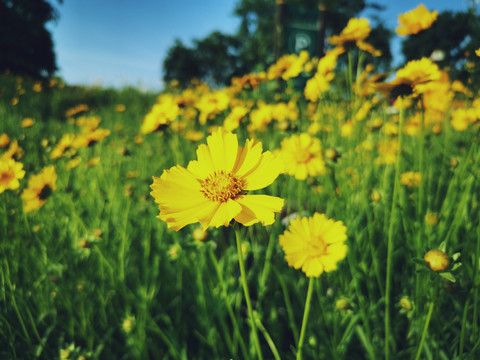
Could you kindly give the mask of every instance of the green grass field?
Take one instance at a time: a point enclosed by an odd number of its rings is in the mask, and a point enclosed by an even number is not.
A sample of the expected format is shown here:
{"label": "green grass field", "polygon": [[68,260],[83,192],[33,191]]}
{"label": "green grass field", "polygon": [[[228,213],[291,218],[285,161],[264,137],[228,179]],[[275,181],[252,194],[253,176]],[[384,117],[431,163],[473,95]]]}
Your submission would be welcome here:
{"label": "green grass field", "polygon": [[[479,205],[480,185],[479,112],[477,89],[467,90],[445,78],[426,92],[397,101],[395,109],[387,97],[373,91],[357,91],[365,79],[363,66],[354,62],[348,71],[339,67],[330,89],[314,101],[308,101],[298,80],[260,79],[259,84],[221,90],[220,94],[197,82],[184,91],[171,84],[162,96],[129,88],[118,90],[64,86],[60,81],[36,84],[31,80],[10,75],[0,76],[0,131],[10,139],[0,151],[23,165],[24,174],[17,189],[5,189],[0,195],[0,359],[295,359],[302,336],[302,356],[306,359],[478,359],[480,355],[480,218]],[[160,177],[164,170],[196,159],[196,149],[217,126],[221,126],[236,106],[246,109],[234,131],[241,147],[250,137],[262,142],[264,151],[278,152],[285,138],[304,132],[321,141],[322,172],[299,179],[285,172],[266,188],[255,192],[284,198],[286,204],[272,225],[211,227],[202,235],[196,222],[175,232],[157,217],[160,211],[151,194],[152,176]],[[316,211],[346,225],[348,253],[335,270],[310,278],[302,271],[289,267],[278,239],[294,216],[312,216]],[[25,212],[24,192],[31,177],[53,164],[57,177],[54,190],[39,209]],[[71,146],[55,159],[50,155],[65,134],[85,135],[89,120],[93,128],[110,130],[109,135],[91,140],[88,146]],[[442,249],[451,263],[445,270],[433,272],[422,259],[429,249]],[[238,228],[255,326],[253,327],[243,288],[234,228]],[[140,130],[149,113],[155,131]],[[65,112],[81,104],[88,105],[81,112],[67,116]],[[171,95],[174,104],[154,112],[154,104],[165,104]],[[311,296],[307,323],[303,323],[307,293]],[[418,172],[422,178],[408,177],[407,172]],[[8,153],[16,139],[20,148]],[[33,125],[22,123],[26,117],[33,119]],[[211,107],[201,105],[208,96]],[[216,107],[226,97],[226,106]],[[434,93],[444,85],[445,93]],[[167,110],[175,108],[171,120]]]}

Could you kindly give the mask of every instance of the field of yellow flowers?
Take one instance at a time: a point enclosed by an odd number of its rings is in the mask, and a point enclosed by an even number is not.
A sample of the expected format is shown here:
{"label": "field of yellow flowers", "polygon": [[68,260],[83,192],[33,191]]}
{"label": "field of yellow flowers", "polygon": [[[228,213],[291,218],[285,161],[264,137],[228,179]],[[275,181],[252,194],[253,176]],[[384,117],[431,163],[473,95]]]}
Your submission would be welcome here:
{"label": "field of yellow flowers", "polygon": [[[0,75],[0,359],[478,359],[480,355],[480,181],[480,96],[476,84],[451,79],[448,73],[427,57],[412,61],[388,74],[378,73],[369,60],[379,52],[368,43],[369,25],[367,19],[351,19],[342,33],[327,39],[333,47],[320,60],[303,53],[284,56],[264,71],[233,79],[230,87],[212,88],[196,80],[185,90],[173,82],[159,95],[128,88],[117,90],[68,86],[59,79],[41,82],[8,74]],[[437,15],[421,7],[401,16],[398,34],[406,37],[429,27]]]}

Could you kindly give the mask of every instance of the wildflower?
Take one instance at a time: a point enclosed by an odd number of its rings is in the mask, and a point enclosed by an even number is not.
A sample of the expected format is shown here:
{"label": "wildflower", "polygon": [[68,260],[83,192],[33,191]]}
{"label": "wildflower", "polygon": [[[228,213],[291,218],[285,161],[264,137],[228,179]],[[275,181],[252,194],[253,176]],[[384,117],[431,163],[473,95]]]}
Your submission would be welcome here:
{"label": "wildflower", "polygon": [[479,58],[480,56],[480,48],[476,50],[475,49],[475,53]]}
{"label": "wildflower", "polygon": [[203,230],[205,229],[200,226],[196,228],[195,229],[193,232],[193,239],[200,242],[205,240],[208,234],[208,232]]}
{"label": "wildflower", "polygon": [[81,162],[81,158],[82,157],[78,156],[67,162],[66,167],[66,168],[70,170],[76,168]]}
{"label": "wildflower", "polygon": [[381,194],[378,190],[374,189],[374,191],[373,189],[370,195],[370,199],[374,202],[379,202],[381,199]]}
{"label": "wildflower", "polygon": [[291,137],[283,139],[281,145],[281,149],[277,152],[279,157],[283,160],[286,173],[295,176],[296,179],[303,180],[310,176],[322,175],[326,173],[325,163],[322,156],[321,145],[319,139],[311,136],[307,133],[302,133],[299,135],[292,135]]}
{"label": "wildflower", "polygon": [[6,189],[12,190],[16,190],[19,186],[19,182],[18,180],[23,178],[25,174],[22,163],[16,162],[10,158],[0,159],[0,193],[3,193]]}
{"label": "wildflower", "polygon": [[451,122],[450,122],[452,127],[457,131],[463,131],[467,129],[469,125],[469,124],[473,123],[477,120],[477,116],[474,109],[467,109],[459,108],[454,110],[452,115]]}
{"label": "wildflower", "polygon": [[200,131],[190,130],[185,133],[184,137],[189,140],[195,142],[200,140],[204,138],[204,132]]}
{"label": "wildflower", "polygon": [[10,140],[9,136],[5,133],[1,133],[3,134],[0,134],[0,147],[3,148],[7,146],[9,144]]}
{"label": "wildflower", "polygon": [[347,238],[346,231],[347,230],[342,221],[336,221],[329,219],[323,214],[316,213],[311,217],[301,217],[294,219],[290,222],[289,229],[279,236],[279,242],[285,253],[285,257],[289,265],[297,269],[302,269],[305,273],[307,277],[319,277],[324,271],[329,272],[337,269],[337,262],[345,258],[347,251],[347,246],[345,242]]}
{"label": "wildflower", "polygon": [[224,91],[218,91],[208,93],[200,97],[195,106],[200,112],[199,119],[199,123],[202,125],[206,124],[208,118],[227,109],[230,101],[230,96]]}
{"label": "wildflower", "polygon": [[413,60],[409,62],[401,69],[397,70],[395,79],[388,83],[379,83],[374,86],[377,90],[390,92],[391,95],[395,97],[413,94],[417,95],[423,92],[425,89],[424,85],[432,81],[439,80],[441,77],[441,73],[437,65],[427,58],[423,58],[419,60]]}
{"label": "wildflower", "polygon": [[106,137],[110,135],[111,131],[108,129],[106,129],[99,128],[92,131],[84,134],[80,134],[76,135],[72,144],[73,147],[78,149],[79,148],[88,147],[92,146],[99,141],[103,140]]}
{"label": "wildflower", "polygon": [[53,159],[57,159],[63,156],[64,155],[73,156],[76,152],[73,148],[75,137],[73,134],[64,134],[57,145],[54,148],[50,154],[50,158]]}
{"label": "wildflower", "polygon": [[23,190],[21,197],[24,202],[24,211],[27,213],[33,210],[37,210],[44,205],[48,198],[56,188],[56,183],[57,175],[54,166],[48,166],[43,169],[39,174],[34,175],[29,179],[27,188]]}
{"label": "wildflower", "polygon": [[239,105],[240,106],[235,106],[225,120],[223,126],[226,131],[230,131],[230,132],[238,128],[241,119],[248,113],[248,109],[246,107]]}
{"label": "wildflower", "polygon": [[42,84],[39,82],[35,82],[37,83],[34,83],[33,87],[33,91],[36,92],[41,92],[42,90]]}
{"label": "wildflower", "polygon": [[418,187],[420,183],[422,178],[421,174],[422,173],[409,171],[401,174],[400,183],[409,187]]}
{"label": "wildflower", "polygon": [[336,308],[341,311],[347,310],[349,308],[349,304],[347,300],[343,298],[341,298],[336,301]]}
{"label": "wildflower", "polygon": [[21,123],[21,127],[24,128],[30,127],[34,124],[34,120],[31,118],[25,118]]}
{"label": "wildflower", "polygon": [[352,45],[356,45],[360,49],[370,53],[375,56],[380,56],[381,52],[377,50],[371,45],[363,41],[368,37],[371,31],[368,20],[364,18],[351,18],[348,22],[346,27],[342,31],[339,35],[335,35],[328,38],[327,37],[327,41],[334,45],[344,48],[348,50]]}
{"label": "wildflower", "polygon": [[10,144],[9,148],[0,156],[0,159],[4,159],[4,160],[9,158],[17,160],[21,158],[23,156],[24,152],[22,148],[18,146],[18,142],[19,141],[15,140],[10,143]]}
{"label": "wildflower", "polygon": [[437,224],[438,222],[438,218],[437,213],[427,213],[425,216],[425,221],[428,225],[433,226]]}
{"label": "wildflower", "polygon": [[307,99],[311,101],[317,101],[322,93],[328,91],[330,88],[330,82],[334,79],[335,75],[334,70],[336,66],[338,57],[340,54],[344,52],[344,49],[340,47],[337,47],[333,49],[328,51],[325,56],[320,59],[317,67],[317,71],[313,77],[307,81],[304,91],[304,94]]}
{"label": "wildflower", "polygon": [[126,110],[126,106],[122,104],[117,104],[116,106],[115,104],[114,111],[121,113],[119,112],[124,112]]}
{"label": "wildflower", "polygon": [[285,80],[296,77],[303,71],[303,67],[309,56],[307,51],[302,50],[299,55],[293,54],[285,55],[278,59],[276,63],[270,66],[267,73],[268,80],[276,79],[280,77]]}
{"label": "wildflower", "polygon": [[177,118],[179,110],[178,105],[174,96],[170,94],[166,94],[160,96],[157,103],[153,105],[152,109],[145,117],[142,124],[141,129],[141,134],[146,134],[151,133],[162,128],[166,126]]}
{"label": "wildflower", "polygon": [[88,111],[89,109],[88,105],[84,104],[81,104],[69,109],[65,112],[65,116],[67,117],[71,117],[76,115],[80,113]]}
{"label": "wildflower", "polygon": [[400,26],[396,28],[396,31],[399,36],[404,36],[408,35],[415,34],[430,27],[437,18],[438,11],[430,12],[422,3],[416,8],[403,14],[400,14],[398,18],[398,22]]}
{"label": "wildflower", "polygon": [[122,324],[122,329],[126,334],[130,333],[133,328],[135,324],[135,317],[131,315],[127,315],[123,321]]}
{"label": "wildflower", "polygon": [[407,296],[404,296],[400,299],[399,304],[400,306],[403,310],[408,311],[412,310],[413,306],[411,302]]}
{"label": "wildflower", "polygon": [[280,198],[264,195],[249,195],[246,191],[260,189],[272,183],[280,173],[281,164],[269,151],[262,153],[262,143],[247,140],[244,147],[239,147],[236,134],[224,133],[220,128],[207,138],[207,145],[203,144],[197,148],[197,160],[190,161],[187,168],[176,166],[164,171],[161,177],[153,177],[152,194],[161,211],[158,217],[166,222],[169,228],[178,230],[191,223],[200,222],[204,229],[213,226],[218,227],[223,225],[227,226],[233,218],[240,223],[247,226],[260,222],[264,225],[271,225],[274,221],[274,212],[280,212],[283,206],[284,200]]}
{"label": "wildflower", "polygon": [[425,254],[424,259],[424,260],[426,264],[432,271],[439,272],[443,271],[447,268],[450,263],[450,261],[448,255],[444,252],[440,250],[430,250]]}

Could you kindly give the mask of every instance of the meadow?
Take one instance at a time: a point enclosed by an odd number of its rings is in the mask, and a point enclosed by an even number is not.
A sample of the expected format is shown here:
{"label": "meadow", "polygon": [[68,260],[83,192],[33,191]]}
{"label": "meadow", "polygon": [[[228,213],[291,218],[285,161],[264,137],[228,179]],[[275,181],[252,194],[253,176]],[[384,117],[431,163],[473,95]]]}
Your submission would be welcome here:
{"label": "meadow", "polygon": [[[283,56],[267,70],[233,79],[230,86],[216,89],[196,80],[185,90],[172,81],[160,95],[131,88],[119,89],[71,86],[56,78],[42,82],[10,74],[0,75],[0,359],[374,359],[477,359],[480,355],[480,227],[479,220],[480,168],[478,83],[454,80],[428,58],[412,61],[393,73],[393,81],[375,71],[369,60],[374,51],[361,44],[354,48],[346,46],[359,39],[346,38],[319,60],[305,54]],[[228,179],[216,174],[199,182],[207,203],[221,205],[217,213],[191,206],[190,187],[173,177],[187,167],[189,176],[205,162],[205,152],[231,165],[210,165],[231,172]],[[260,159],[247,175],[241,173],[242,151]],[[268,204],[246,206],[246,200],[252,194]],[[473,53],[466,61],[473,74],[479,62]]]}

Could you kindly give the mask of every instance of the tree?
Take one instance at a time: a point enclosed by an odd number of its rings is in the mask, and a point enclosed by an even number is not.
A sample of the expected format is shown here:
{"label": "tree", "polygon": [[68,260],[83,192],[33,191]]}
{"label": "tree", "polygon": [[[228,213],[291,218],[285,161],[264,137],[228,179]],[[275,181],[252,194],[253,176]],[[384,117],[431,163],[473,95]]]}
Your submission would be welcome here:
{"label": "tree", "polygon": [[28,75],[37,78],[44,78],[52,75],[57,68],[56,63],[51,34],[45,27],[48,22],[58,19],[57,13],[50,3],[45,0],[0,0],[0,71],[10,70],[14,73]]}
{"label": "tree", "polygon": [[[285,46],[281,47],[276,29],[278,24],[282,17],[276,0],[239,0],[233,13],[241,19],[239,28],[234,35],[226,35],[216,31],[203,40],[195,40],[193,48],[188,48],[176,41],[174,46],[169,50],[163,66],[164,74],[163,78],[167,81],[176,78],[183,84],[188,83],[193,76],[214,84],[228,84],[232,76],[242,75],[253,71],[266,69],[282,53],[286,52]],[[368,8],[380,8],[376,5],[367,4],[365,0],[287,0],[288,6],[302,7],[308,12],[318,13],[319,53],[323,54],[325,43],[324,39],[328,36],[340,33],[351,17],[355,17],[362,11]],[[381,23],[377,21],[372,32],[372,44],[385,54],[376,63],[390,64],[391,59],[389,44],[391,33],[385,29]],[[190,55],[184,57],[185,52]]]}

